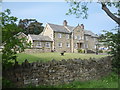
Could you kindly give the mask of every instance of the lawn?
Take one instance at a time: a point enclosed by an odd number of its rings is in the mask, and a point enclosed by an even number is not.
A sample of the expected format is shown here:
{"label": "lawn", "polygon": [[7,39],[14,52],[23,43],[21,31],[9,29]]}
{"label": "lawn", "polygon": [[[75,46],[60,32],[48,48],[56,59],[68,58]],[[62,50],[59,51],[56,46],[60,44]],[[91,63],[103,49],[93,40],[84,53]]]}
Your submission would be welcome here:
{"label": "lawn", "polygon": [[87,59],[91,57],[92,58],[98,58],[108,56],[106,55],[101,55],[91,54],[87,54],[73,53],[65,53],[65,55],[63,56],[60,55],[60,53],[42,53],[32,54],[21,53],[17,54],[18,58],[17,59],[19,62],[20,63],[24,61],[26,58],[29,62],[42,61],[44,62],[49,61],[55,59],[56,60],[69,59],[78,58]]}

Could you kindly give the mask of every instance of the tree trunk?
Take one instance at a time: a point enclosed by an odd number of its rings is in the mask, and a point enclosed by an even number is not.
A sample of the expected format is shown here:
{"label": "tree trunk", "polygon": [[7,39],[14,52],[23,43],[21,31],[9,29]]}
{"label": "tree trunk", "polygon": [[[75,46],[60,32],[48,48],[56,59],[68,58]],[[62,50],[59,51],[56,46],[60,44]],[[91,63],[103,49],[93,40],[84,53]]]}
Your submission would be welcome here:
{"label": "tree trunk", "polygon": [[112,19],[119,25],[120,25],[120,18],[116,17],[112,12],[111,14],[110,10],[106,7],[105,3],[101,2],[102,6],[102,9],[106,12],[108,16]]}

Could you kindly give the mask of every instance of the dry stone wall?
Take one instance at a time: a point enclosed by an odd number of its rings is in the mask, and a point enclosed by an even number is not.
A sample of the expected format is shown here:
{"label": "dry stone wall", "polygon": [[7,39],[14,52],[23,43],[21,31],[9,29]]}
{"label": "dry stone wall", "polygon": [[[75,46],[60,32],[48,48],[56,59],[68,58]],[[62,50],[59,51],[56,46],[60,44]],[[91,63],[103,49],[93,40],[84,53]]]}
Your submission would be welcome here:
{"label": "dry stone wall", "polygon": [[55,85],[66,84],[75,81],[86,81],[96,79],[98,79],[109,74],[111,71],[111,58],[110,56],[108,57],[101,58],[99,59],[91,58],[87,60],[77,59],[62,60],[60,61],[53,60],[48,62],[36,62],[30,63],[26,60],[21,64],[23,65],[17,65],[17,64],[12,68],[4,72],[3,76],[4,76],[9,79],[17,85],[17,87],[26,86],[30,84],[37,86],[40,85]]}

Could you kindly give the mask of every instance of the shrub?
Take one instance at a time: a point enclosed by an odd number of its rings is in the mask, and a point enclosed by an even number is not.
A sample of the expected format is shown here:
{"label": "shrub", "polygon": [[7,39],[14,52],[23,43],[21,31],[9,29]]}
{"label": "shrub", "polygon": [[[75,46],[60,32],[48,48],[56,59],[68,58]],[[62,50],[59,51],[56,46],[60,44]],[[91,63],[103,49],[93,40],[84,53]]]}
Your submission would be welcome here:
{"label": "shrub", "polygon": [[85,53],[85,50],[83,49],[78,49],[78,53]]}
{"label": "shrub", "polygon": [[97,52],[102,53],[103,53],[103,50],[100,50]]}
{"label": "shrub", "polygon": [[14,88],[15,86],[11,81],[6,79],[7,78],[2,78],[2,87],[5,88]]}

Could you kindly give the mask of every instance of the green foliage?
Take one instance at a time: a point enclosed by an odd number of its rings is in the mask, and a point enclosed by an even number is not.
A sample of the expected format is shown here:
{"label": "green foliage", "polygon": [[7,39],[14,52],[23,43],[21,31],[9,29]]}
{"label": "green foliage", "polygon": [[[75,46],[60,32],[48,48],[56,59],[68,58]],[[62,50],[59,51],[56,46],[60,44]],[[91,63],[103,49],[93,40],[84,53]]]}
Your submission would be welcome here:
{"label": "green foliage", "polygon": [[[65,14],[67,15],[74,15],[77,17],[75,18],[80,18],[80,17],[84,19],[87,19],[88,17],[88,8],[89,10],[88,5],[89,4],[93,1],[93,2],[95,1],[91,0],[87,2],[85,2],[81,0],[64,0],[68,2],[66,3],[69,3],[70,7],[68,10],[69,11]],[[109,7],[114,7],[118,9],[118,11],[113,14],[119,16],[120,16],[120,12],[119,8],[120,6],[120,2],[105,2],[104,4]],[[98,1],[100,2],[96,2],[99,4],[101,4],[102,1]]]}
{"label": "green foliage", "polygon": [[17,59],[15,58],[17,58],[16,55],[18,51],[23,51],[25,47],[26,45],[27,47],[26,40],[25,38],[18,38],[17,35],[19,32],[22,32],[22,29],[18,27],[16,23],[15,23],[17,20],[17,18],[13,16],[10,16],[11,13],[9,9],[5,10],[5,11],[0,13],[1,17],[0,18],[2,18],[1,20],[2,24],[0,25],[2,28],[2,44],[4,47],[2,51],[2,59],[3,69],[8,66],[11,66],[9,65],[13,63],[9,62],[11,60],[15,60],[15,63]]}
{"label": "green foliage", "polygon": [[99,50],[98,53],[103,53],[103,50]]}
{"label": "green foliage", "polygon": [[38,20],[34,19],[25,19],[21,20],[21,18],[19,22],[19,27],[22,28],[24,33],[28,35],[29,34],[34,34],[38,35],[39,34],[43,31],[44,27],[41,25],[44,24],[36,21]]}
{"label": "green foliage", "polygon": [[68,15],[73,15],[71,14],[76,15],[76,18],[82,17],[83,19],[87,19],[88,15],[87,11],[88,11],[87,3],[88,4],[87,2],[82,2],[70,1],[72,2],[68,2],[70,3],[70,7],[67,13],[65,14]]}
{"label": "green foliage", "polygon": [[78,49],[78,53],[85,53],[85,50],[83,49]]}
{"label": "green foliage", "polygon": [[108,31],[104,31],[105,33],[106,34],[102,35],[104,40],[103,40],[105,43],[105,45],[106,43],[109,48],[109,52],[107,52],[113,56],[112,64],[114,69],[116,69],[116,71],[120,73],[120,69],[119,71],[120,67],[120,55],[119,57],[120,53],[120,33],[119,26],[117,30],[119,30],[115,33],[110,32]]}
{"label": "green foliage", "polygon": [[2,78],[2,88],[14,88],[15,86],[13,83],[5,78]]}

